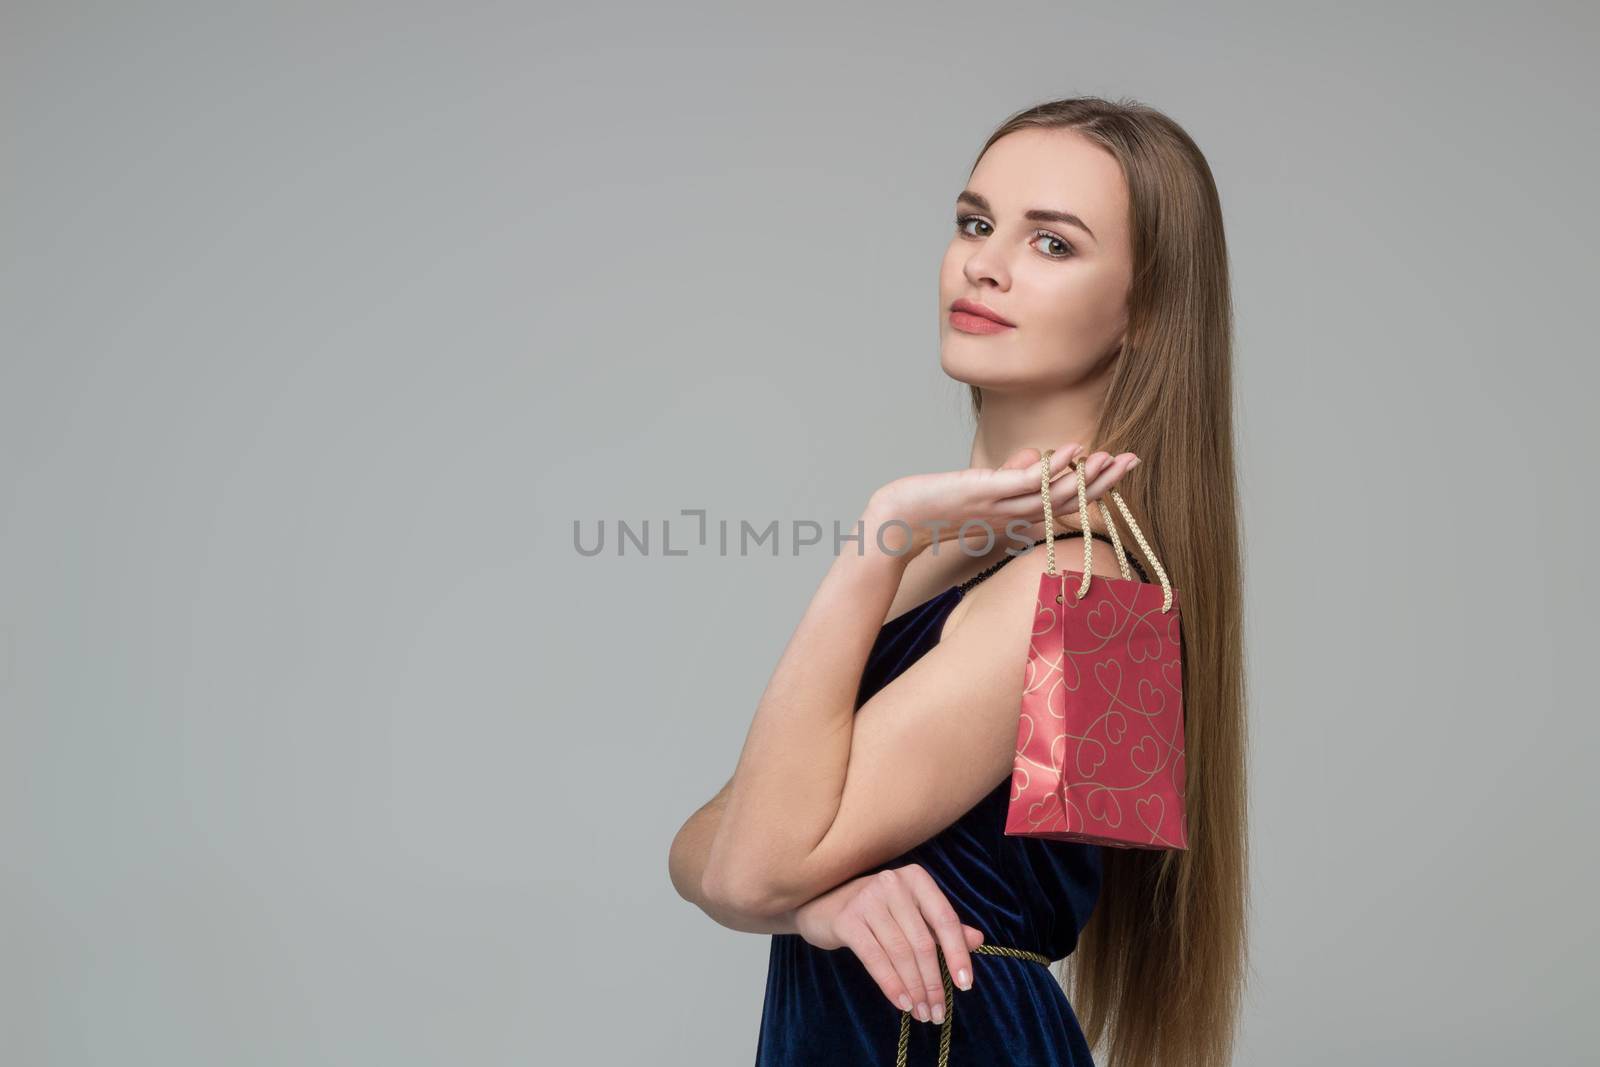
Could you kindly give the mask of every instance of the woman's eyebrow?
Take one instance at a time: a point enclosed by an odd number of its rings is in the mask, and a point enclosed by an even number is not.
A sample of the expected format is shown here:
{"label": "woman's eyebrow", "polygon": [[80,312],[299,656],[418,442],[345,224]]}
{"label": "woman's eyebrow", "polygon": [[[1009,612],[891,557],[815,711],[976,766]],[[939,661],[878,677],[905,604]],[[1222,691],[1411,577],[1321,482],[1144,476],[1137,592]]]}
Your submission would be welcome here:
{"label": "woman's eyebrow", "polygon": [[[1090,228],[1077,216],[1069,212],[1056,210],[1035,208],[1024,212],[1024,218],[1036,222],[1053,222],[1076,227],[1082,230],[1097,242],[1097,239]],[[969,190],[963,190],[957,197],[957,206],[965,204],[983,212],[993,214],[993,209],[985,198]]]}

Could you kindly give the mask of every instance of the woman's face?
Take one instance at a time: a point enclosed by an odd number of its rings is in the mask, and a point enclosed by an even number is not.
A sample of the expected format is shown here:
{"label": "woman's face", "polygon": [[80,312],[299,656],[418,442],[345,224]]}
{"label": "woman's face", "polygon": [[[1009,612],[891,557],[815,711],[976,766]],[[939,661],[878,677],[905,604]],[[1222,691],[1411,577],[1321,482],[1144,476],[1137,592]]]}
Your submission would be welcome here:
{"label": "woman's face", "polygon": [[[1023,129],[1004,136],[984,153],[955,207],[958,222],[940,269],[941,366],[953,379],[982,387],[1003,389],[1071,384],[1093,376],[1121,343],[1126,324],[1131,267],[1127,188],[1120,166],[1108,152],[1073,130]],[[960,299],[984,305],[1014,326],[998,328],[951,308]]]}

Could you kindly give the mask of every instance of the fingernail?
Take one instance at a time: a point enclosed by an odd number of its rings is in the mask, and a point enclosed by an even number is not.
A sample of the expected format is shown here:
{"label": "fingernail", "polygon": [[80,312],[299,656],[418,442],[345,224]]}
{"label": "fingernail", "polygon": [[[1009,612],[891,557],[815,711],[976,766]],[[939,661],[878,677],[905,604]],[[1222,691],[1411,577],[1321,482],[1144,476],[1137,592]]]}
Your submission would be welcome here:
{"label": "fingernail", "polygon": [[929,1021],[930,1015],[928,1005],[924,1003],[919,1003],[917,1009],[918,1017],[925,1022]]}
{"label": "fingernail", "polygon": [[912,1002],[907,994],[901,994],[899,998],[898,1002],[902,1010],[909,1011],[912,1009]]}
{"label": "fingernail", "polygon": [[942,1004],[935,1004],[932,1012],[933,1022],[942,1024],[944,1020],[944,1012]]}
{"label": "fingernail", "polygon": [[1128,467],[1129,471],[1135,467],[1140,463],[1140,459],[1137,457],[1133,457],[1130,461]]}
{"label": "fingernail", "polygon": [[965,969],[961,969],[956,976],[956,983],[963,989],[970,989],[971,985],[971,980],[969,972]]}

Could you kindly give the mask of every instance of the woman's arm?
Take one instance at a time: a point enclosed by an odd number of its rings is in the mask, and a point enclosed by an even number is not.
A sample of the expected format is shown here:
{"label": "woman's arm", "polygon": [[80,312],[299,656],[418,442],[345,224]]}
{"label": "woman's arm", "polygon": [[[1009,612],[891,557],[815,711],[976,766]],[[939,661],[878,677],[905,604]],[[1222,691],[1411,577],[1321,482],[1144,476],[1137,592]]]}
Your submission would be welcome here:
{"label": "woman's arm", "polygon": [[[861,518],[859,550],[836,558],[803,616],[759,701],[712,843],[702,883],[709,899],[747,914],[776,917],[877,865],[893,859],[953,823],[1010,776],[1017,737],[1024,660],[1036,611],[1044,554],[1004,567],[962,603],[960,625],[947,624],[934,646],[856,710],[865,663],[911,556],[942,537],[927,528],[935,523],[949,531],[976,517],[1004,529],[1011,520],[1028,520],[1040,501],[1040,456],[1026,448],[997,470],[979,468],[899,479],[873,494]],[[1060,477],[1076,444],[1058,451],[1050,465],[1052,507],[1063,514],[1077,479]],[[1107,459],[1097,477],[1090,462],[1088,500],[1096,500],[1129,468],[1131,453]],[[878,530],[890,518],[909,522],[913,530],[885,526],[885,545],[878,545]],[[1112,551],[1097,539],[1093,547],[1105,559]]]}
{"label": "woman's arm", "polygon": [[750,914],[712,899],[704,891],[703,880],[712,841],[720,824],[732,784],[733,779],[687,820],[674,839],[669,854],[669,873],[674,886],[681,896],[697,906],[718,924],[742,932],[773,934],[796,932],[796,909],[788,909],[771,916]]}
{"label": "woman's arm", "polygon": [[904,1010],[915,1010],[923,1021],[942,1022],[946,1006],[935,948],[941,949],[956,984],[963,989],[971,989],[970,951],[985,940],[983,932],[963,924],[941,889],[920,865],[913,864],[848,881],[803,904],[768,918],[730,909],[706,899],[699,882],[710,840],[722,814],[731,783],[691,816],[674,840],[668,862],[677,890],[721,925],[744,932],[796,934],[823,951],[850,948],[891,1003]]}
{"label": "woman's arm", "polygon": [[[868,655],[912,553],[893,554],[877,544],[881,511],[871,502],[861,516],[860,552],[845,551],[835,558],[784,651],[759,702],[711,843],[703,884],[707,895],[721,905],[751,914],[778,916],[794,907],[793,900],[780,907],[772,899],[773,880],[789,874],[818,846],[838,813],[852,743],[854,706]],[[890,548],[899,550],[910,546],[904,530],[891,526],[884,534]]]}
{"label": "woman's arm", "polygon": [[[1002,568],[967,598],[959,625],[947,624],[938,642],[850,717],[849,708],[861,676],[856,627],[879,616],[890,594],[881,589],[856,601],[818,594],[763,696],[714,837],[702,885],[709,899],[748,915],[777,917],[878,865],[891,861],[956,821],[1012,774],[1026,657],[1046,555],[1038,549]],[[1097,573],[1110,573],[1116,562],[1110,546],[1098,537],[1093,545]],[[1057,562],[1064,576],[1080,570]]]}
{"label": "woman's arm", "polygon": [[748,933],[796,933],[813,946],[826,950],[848,948],[855,954],[890,1002],[907,1011],[915,1007],[922,1020],[942,1022],[945,1004],[935,946],[942,950],[957,986],[971,989],[970,950],[985,941],[983,931],[963,925],[941,888],[918,863],[852,879],[795,908],[767,917],[731,910],[707,899],[700,886],[705,859],[732,784],[728,785],[690,817],[673,842],[669,858],[672,879],[679,892],[721,925]]}

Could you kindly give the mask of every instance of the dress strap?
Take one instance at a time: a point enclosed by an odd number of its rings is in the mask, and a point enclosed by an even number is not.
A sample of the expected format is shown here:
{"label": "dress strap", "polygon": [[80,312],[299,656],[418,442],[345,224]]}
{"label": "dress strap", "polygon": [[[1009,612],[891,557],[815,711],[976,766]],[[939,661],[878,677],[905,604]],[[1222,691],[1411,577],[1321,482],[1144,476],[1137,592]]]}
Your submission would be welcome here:
{"label": "dress strap", "polygon": [[[937,1067],[948,1067],[955,1006],[955,986],[949,973],[942,947],[936,946],[944,992],[946,1010],[940,1033]],[[1041,953],[1005,946],[983,943],[970,951],[976,954],[1003,956],[1027,960],[1049,967],[1052,961]],[[912,1018],[912,1012],[902,1010],[896,1062],[896,1067],[908,1067],[908,1055]]]}
{"label": "dress strap", "polygon": [[[1008,555],[958,585],[963,595],[972,588],[986,579],[1006,564],[1019,557],[1016,555]],[[1149,582],[1148,574],[1136,558],[1129,554],[1127,557],[1128,561],[1138,573],[1142,581]],[[1081,536],[1083,532],[1080,528],[1054,534],[1054,539],[1058,541],[1068,537]],[[1033,542],[1033,547],[1047,543],[1047,538]]]}

